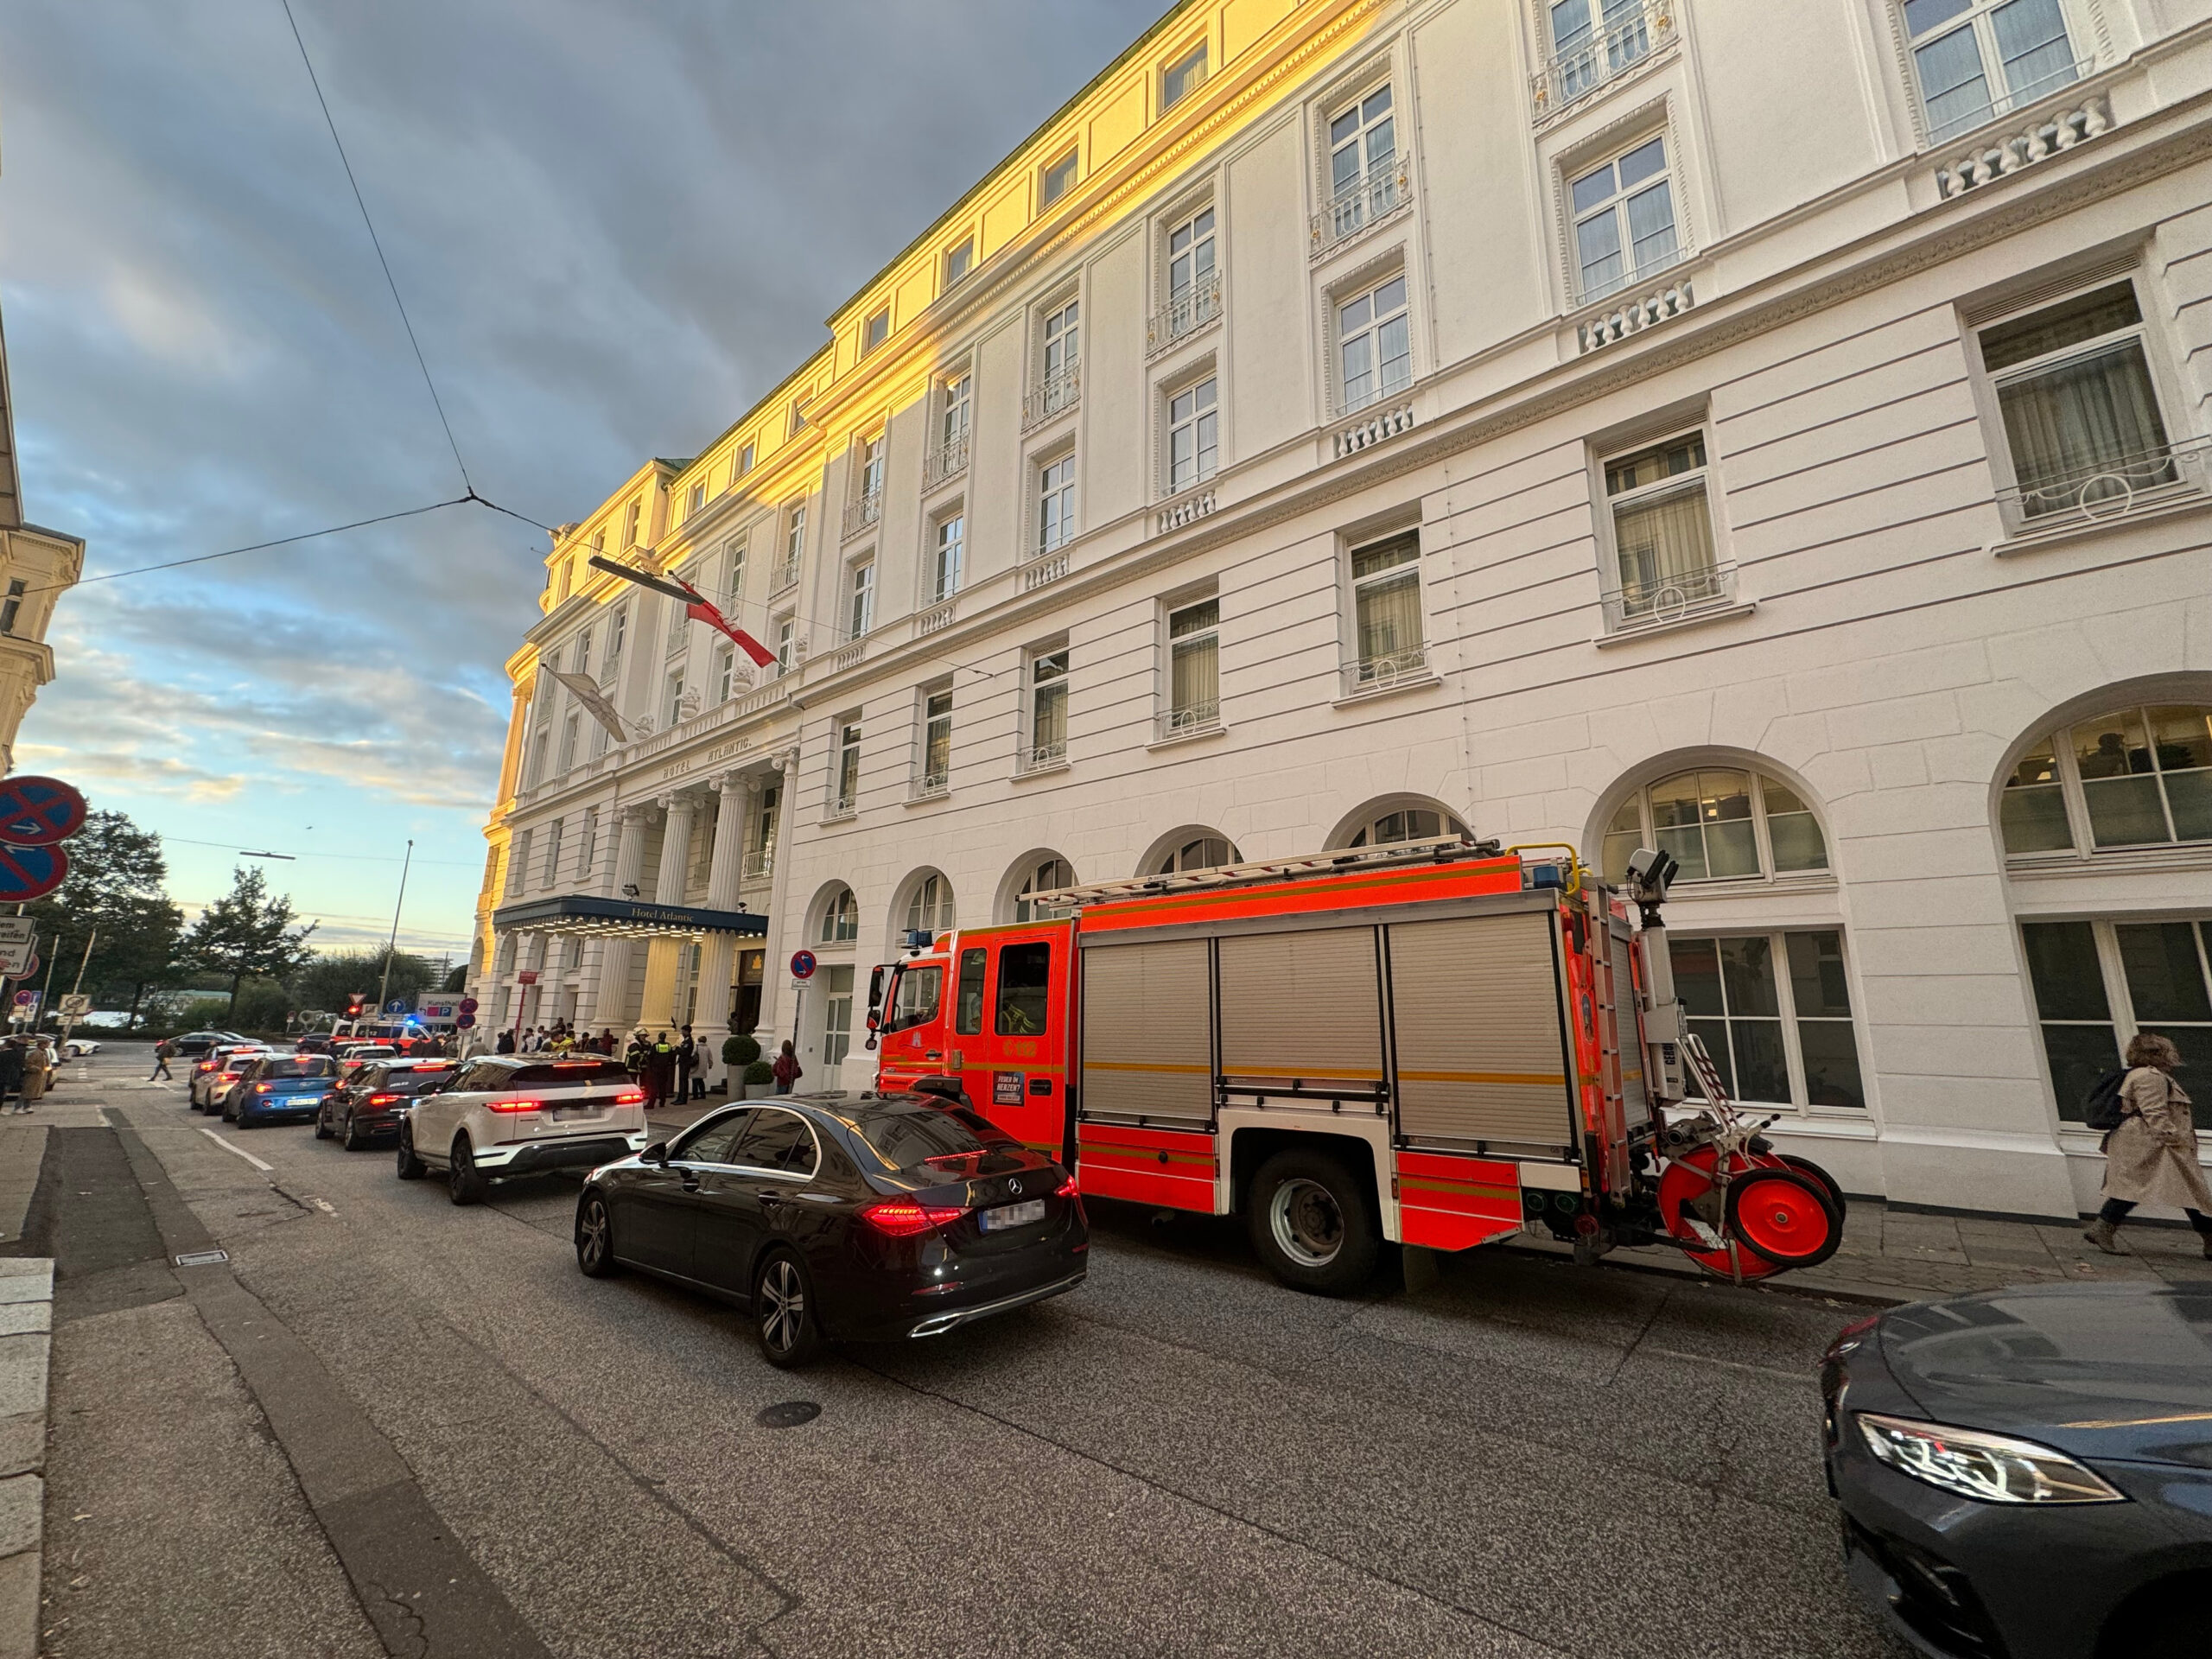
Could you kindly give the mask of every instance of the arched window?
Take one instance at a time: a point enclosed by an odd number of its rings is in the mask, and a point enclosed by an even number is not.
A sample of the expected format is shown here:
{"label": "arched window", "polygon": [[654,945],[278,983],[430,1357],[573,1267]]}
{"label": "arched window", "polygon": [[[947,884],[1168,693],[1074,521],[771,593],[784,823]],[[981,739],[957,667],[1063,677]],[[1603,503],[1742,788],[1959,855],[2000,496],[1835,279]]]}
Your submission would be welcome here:
{"label": "arched window", "polygon": [[1674,855],[1681,868],[1677,880],[1738,880],[1825,870],[1829,864],[1821,830],[1808,805],[1787,785],[1757,772],[1720,767],[1704,767],[1665,777],[1637,791],[1623,803],[1606,828],[1601,857],[1604,877],[1616,885],[1625,879],[1628,858],[1640,846],[1655,846]]}
{"label": "arched window", "polygon": [[1384,845],[1440,837],[1448,835],[1471,839],[1471,833],[1464,823],[1451,815],[1427,808],[1410,807],[1387,812],[1362,827],[1347,844],[1352,848]]}
{"label": "arched window", "polygon": [[956,925],[953,893],[950,882],[938,873],[930,872],[918,883],[908,902],[905,916],[905,926],[907,931],[925,931],[933,936]]}
{"label": "arched window", "polygon": [[1164,874],[1213,868],[1242,861],[1242,855],[1231,842],[1219,836],[1205,835],[1188,839],[1169,850],[1159,861],[1156,868],[1148,874]]}
{"label": "arched window", "polygon": [[1061,918],[1070,913],[1068,906],[1055,905],[1039,905],[1033,902],[1033,895],[1057,891],[1073,886],[1077,880],[1072,868],[1065,860],[1055,855],[1044,859],[1034,867],[1017,893],[1014,903],[1014,920],[1019,923]]}
{"label": "arched window", "polygon": [[850,944],[858,938],[859,916],[856,898],[849,887],[842,887],[823,906],[819,938],[821,943],[827,945]]}
{"label": "arched window", "polygon": [[2057,728],[2034,745],[2006,778],[2000,804],[2000,827],[2007,855],[2073,853],[2212,840],[2212,707],[2184,705],[2132,707]]}

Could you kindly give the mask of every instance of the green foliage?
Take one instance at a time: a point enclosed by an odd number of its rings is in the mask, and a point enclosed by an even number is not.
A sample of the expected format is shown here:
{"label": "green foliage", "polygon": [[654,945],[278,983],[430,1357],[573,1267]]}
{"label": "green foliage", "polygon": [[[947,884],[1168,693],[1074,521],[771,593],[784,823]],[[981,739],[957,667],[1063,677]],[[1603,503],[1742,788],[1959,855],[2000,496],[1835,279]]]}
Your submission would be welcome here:
{"label": "green foliage", "polygon": [[[366,951],[340,951],[315,954],[288,976],[286,982],[294,999],[293,1006],[329,1011],[345,1009],[349,995],[358,993],[374,1002],[384,979],[386,949],[380,947]],[[391,954],[391,976],[385,999],[408,998],[432,988],[439,976],[435,963],[404,950]]]}
{"label": "green foliage", "polygon": [[743,1075],[743,1081],[749,1085],[766,1084],[774,1081],[772,1066],[768,1061],[757,1058],[746,1066]]}
{"label": "green foliage", "polygon": [[[70,872],[56,892],[30,904],[26,912],[37,920],[41,955],[61,964],[57,973],[74,982],[79,963],[84,966],[83,988],[102,1001],[136,1008],[148,989],[179,982],[176,956],[183,915],[165,893],[166,865],[158,836],[140,829],[123,811],[93,810],[81,830],[67,843]],[[83,955],[88,937],[94,944],[88,961]]]}
{"label": "green foliage", "polygon": [[218,996],[196,999],[186,1004],[175,1016],[173,1022],[178,1030],[185,1031],[226,1028],[230,1009],[226,998]]}
{"label": "green foliage", "polygon": [[287,995],[284,987],[272,980],[249,980],[241,988],[230,1017],[237,1028],[245,1031],[282,1031],[285,1027],[287,1012],[294,1006]]}
{"label": "green foliage", "polygon": [[466,963],[454,965],[446,976],[440,989],[444,995],[458,995],[466,990],[467,969]]}
{"label": "green foliage", "polygon": [[760,1044],[749,1035],[733,1034],[726,1038],[721,1046],[721,1058],[725,1065],[732,1066],[748,1066],[760,1058],[761,1052]]}
{"label": "green foliage", "polygon": [[232,891],[208,905],[183,936],[182,952],[191,965],[228,977],[232,1007],[235,1009],[241,985],[248,977],[282,978],[298,968],[313,955],[306,942],[315,926],[298,927],[289,896],[270,896],[263,871],[234,868]]}

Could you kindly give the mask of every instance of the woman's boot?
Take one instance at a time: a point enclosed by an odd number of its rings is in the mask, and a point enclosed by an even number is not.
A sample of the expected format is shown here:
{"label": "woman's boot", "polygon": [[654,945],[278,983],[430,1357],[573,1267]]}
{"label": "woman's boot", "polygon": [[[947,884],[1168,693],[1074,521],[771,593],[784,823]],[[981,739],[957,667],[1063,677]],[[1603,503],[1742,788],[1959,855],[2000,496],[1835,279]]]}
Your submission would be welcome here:
{"label": "woman's boot", "polygon": [[[2100,1216],[2085,1230],[2084,1236],[2095,1248],[2106,1253],[2119,1255],[2127,1253],[2116,1243],[2116,1224]],[[2212,1238],[2208,1238],[2208,1255],[2212,1255]]]}

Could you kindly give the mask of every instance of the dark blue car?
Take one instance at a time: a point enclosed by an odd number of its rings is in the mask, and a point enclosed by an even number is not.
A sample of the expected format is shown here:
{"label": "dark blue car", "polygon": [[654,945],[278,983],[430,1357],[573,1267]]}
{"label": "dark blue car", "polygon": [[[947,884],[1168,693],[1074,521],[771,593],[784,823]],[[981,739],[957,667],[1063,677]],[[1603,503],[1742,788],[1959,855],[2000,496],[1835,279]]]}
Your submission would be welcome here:
{"label": "dark blue car", "polygon": [[326,1096],[336,1086],[336,1063],[327,1055],[271,1055],[259,1058],[243,1071],[222,1103],[222,1116],[245,1128],[276,1122],[306,1122],[319,1113]]}

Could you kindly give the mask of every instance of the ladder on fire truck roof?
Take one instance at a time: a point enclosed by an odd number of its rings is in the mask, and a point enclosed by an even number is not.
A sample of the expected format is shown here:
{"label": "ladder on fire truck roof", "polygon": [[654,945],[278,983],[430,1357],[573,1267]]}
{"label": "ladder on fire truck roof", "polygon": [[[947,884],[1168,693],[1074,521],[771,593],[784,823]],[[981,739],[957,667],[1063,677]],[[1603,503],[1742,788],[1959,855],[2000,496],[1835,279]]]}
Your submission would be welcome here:
{"label": "ladder on fire truck roof", "polygon": [[1534,861],[1562,866],[1561,886],[1577,886],[1583,869],[1575,849],[1567,843],[1539,843],[1506,848],[1495,840],[1473,841],[1460,836],[1451,835],[1268,861],[1258,861],[1109,882],[1076,885],[1030,896],[1029,904],[1040,913],[1068,911],[1085,906],[1194,889],[1242,885],[1332,874],[1392,864],[1440,863],[1473,858],[1495,859],[1549,849],[1554,856]]}

